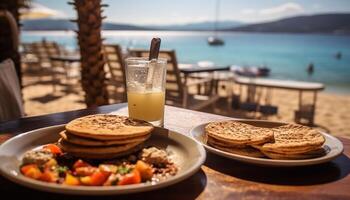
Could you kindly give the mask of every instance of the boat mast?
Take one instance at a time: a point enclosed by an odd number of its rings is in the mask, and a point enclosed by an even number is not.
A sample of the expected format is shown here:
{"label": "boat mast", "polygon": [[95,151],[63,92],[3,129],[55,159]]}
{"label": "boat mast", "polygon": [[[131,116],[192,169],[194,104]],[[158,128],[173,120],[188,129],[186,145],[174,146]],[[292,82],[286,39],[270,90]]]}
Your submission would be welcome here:
{"label": "boat mast", "polygon": [[216,5],[215,16],[214,31],[214,36],[217,37],[218,22],[219,16],[220,0],[216,0]]}

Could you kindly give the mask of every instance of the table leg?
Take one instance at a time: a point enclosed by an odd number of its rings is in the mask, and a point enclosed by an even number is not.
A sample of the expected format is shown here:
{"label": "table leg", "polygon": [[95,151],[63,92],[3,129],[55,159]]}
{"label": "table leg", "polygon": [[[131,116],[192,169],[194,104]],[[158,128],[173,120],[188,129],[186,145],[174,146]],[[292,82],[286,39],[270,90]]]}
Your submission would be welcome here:
{"label": "table leg", "polygon": [[302,90],[299,90],[299,111],[301,111],[302,107]]}

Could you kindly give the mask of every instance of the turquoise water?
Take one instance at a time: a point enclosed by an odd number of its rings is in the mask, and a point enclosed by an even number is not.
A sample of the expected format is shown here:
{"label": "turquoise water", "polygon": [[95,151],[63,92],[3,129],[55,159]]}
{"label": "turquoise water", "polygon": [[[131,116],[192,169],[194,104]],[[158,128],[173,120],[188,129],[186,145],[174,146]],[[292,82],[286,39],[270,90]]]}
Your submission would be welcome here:
{"label": "turquoise water", "polygon": [[[180,63],[194,63],[204,60],[211,61],[219,65],[229,65],[233,64],[242,66],[267,65],[271,70],[271,78],[303,80],[306,81],[315,81],[325,83],[327,91],[342,93],[350,93],[350,36],[291,34],[272,34],[250,33],[221,33],[219,36],[225,40],[225,46],[217,47],[208,46],[206,41],[211,32],[192,32],[142,31],[107,31],[103,33],[107,43],[118,43],[125,47],[143,48],[147,48],[152,37],[157,36],[162,38],[162,48],[175,49]],[[21,37],[23,42],[38,41],[44,37],[48,40],[54,40],[70,49],[77,48],[74,32],[24,32]],[[314,73],[310,77],[306,72],[306,68],[310,62],[314,62]],[[338,60],[333,56],[339,51],[342,53],[342,59]]]}

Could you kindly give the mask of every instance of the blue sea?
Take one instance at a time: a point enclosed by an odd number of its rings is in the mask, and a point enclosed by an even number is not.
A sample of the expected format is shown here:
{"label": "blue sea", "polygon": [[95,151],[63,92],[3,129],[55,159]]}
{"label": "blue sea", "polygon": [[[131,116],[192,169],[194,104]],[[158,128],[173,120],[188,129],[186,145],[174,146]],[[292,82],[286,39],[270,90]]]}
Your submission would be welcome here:
{"label": "blue sea", "polygon": [[[103,35],[106,39],[106,43],[117,43],[126,48],[148,48],[151,39],[156,36],[162,38],[162,44],[161,48],[168,49],[175,49],[180,63],[196,63],[199,61],[211,61],[218,65],[260,66],[265,65],[271,69],[271,78],[323,82],[326,86],[326,90],[330,92],[341,93],[350,93],[350,36],[311,34],[277,34],[255,33],[219,33],[219,35],[225,42],[224,46],[213,47],[207,44],[207,38],[213,34],[210,32],[191,32],[169,31],[104,31]],[[40,41],[44,38],[47,40],[53,40],[67,47],[68,49],[73,50],[77,48],[75,33],[70,31],[56,31],[36,32],[22,32],[21,38],[22,42]],[[314,72],[311,76],[305,71],[310,62],[314,64]],[[343,58],[337,60],[334,55],[338,52],[341,52]]]}

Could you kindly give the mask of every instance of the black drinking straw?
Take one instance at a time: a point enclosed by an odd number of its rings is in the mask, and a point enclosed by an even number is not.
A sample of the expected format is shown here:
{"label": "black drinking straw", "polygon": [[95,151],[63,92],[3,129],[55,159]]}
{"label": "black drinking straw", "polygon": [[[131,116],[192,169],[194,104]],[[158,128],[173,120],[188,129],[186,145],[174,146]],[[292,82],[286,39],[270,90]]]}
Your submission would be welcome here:
{"label": "black drinking straw", "polygon": [[149,60],[156,59],[158,58],[160,48],[161,40],[160,38],[153,38],[151,42],[149,57]]}

